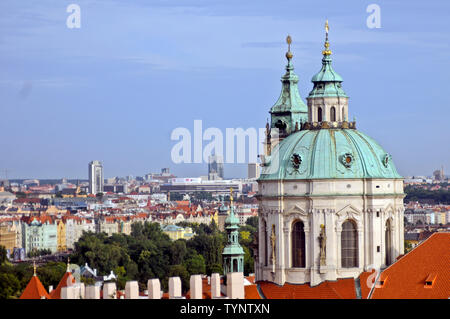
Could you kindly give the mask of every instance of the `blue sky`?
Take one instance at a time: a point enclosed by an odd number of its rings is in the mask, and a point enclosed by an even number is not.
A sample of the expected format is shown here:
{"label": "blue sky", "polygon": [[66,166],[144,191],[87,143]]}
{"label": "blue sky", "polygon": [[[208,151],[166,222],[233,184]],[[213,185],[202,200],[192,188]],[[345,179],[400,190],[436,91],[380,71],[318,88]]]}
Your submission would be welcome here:
{"label": "blue sky", "polygon": [[[80,0],[30,1],[3,0],[0,4],[0,136],[0,176],[9,168],[9,178],[87,178],[88,162],[95,159],[103,161],[106,177],[144,174],[168,166],[178,176],[205,175],[207,164],[173,164],[169,153],[176,142],[170,140],[170,134],[177,126],[192,129],[194,120],[203,119],[203,127],[233,128],[264,127],[268,112],[280,93],[280,78],[284,72],[287,33],[293,38],[294,67],[299,79],[299,89],[304,100],[312,87],[310,79],[320,68],[324,36],[323,25],[327,17],[330,24],[330,38],[334,68],[344,79],[343,87],[350,99],[349,108],[350,118],[356,115],[358,129],[377,140],[391,155],[401,175],[429,175],[442,165],[450,171],[448,75],[450,71],[449,56],[450,33],[447,21],[450,5],[448,1],[298,1],[190,0],[181,1],[107,0],[95,1]],[[367,5],[377,3],[381,9],[381,29],[369,29],[366,25]],[[81,9],[81,29],[66,28],[67,5],[77,3]],[[245,165],[226,165],[225,176],[246,176]]]}

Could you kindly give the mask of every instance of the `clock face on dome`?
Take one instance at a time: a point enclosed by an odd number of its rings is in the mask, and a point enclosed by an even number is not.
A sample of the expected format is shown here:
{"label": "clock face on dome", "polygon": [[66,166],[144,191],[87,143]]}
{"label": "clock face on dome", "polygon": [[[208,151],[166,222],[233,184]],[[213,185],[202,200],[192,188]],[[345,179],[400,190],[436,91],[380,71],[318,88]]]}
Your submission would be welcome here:
{"label": "clock face on dome", "polygon": [[387,168],[388,164],[389,166],[390,158],[391,158],[389,154],[385,154],[382,161],[384,166]]}
{"label": "clock face on dome", "polygon": [[294,153],[291,158],[291,162],[293,167],[295,168],[293,169],[298,169],[300,167],[302,160],[300,155],[296,153]]}
{"label": "clock face on dome", "polygon": [[341,162],[345,167],[350,168],[352,165],[354,161],[354,158],[352,154],[350,153],[346,153],[341,156]]}

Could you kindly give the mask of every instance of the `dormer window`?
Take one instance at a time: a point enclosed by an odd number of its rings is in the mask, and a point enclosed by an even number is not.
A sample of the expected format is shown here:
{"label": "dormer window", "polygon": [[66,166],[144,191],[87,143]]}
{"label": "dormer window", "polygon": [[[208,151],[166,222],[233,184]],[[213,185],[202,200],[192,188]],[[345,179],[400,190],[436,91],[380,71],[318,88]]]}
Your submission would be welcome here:
{"label": "dormer window", "polygon": [[383,272],[380,276],[379,280],[377,281],[376,288],[383,288],[385,285],[388,278],[388,276],[383,274]]}
{"label": "dormer window", "polygon": [[430,273],[425,280],[424,288],[432,288],[435,282],[437,275],[434,273]]}

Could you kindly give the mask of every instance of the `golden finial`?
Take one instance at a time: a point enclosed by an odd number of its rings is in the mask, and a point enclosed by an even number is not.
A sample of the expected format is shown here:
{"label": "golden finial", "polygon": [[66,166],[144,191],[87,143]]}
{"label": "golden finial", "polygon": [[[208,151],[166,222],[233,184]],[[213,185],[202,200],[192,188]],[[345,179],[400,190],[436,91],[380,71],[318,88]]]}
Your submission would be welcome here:
{"label": "golden finial", "polygon": [[33,276],[36,276],[36,264],[34,260],[33,263],[34,272]]}
{"label": "golden finial", "polygon": [[288,52],[286,53],[286,57],[288,60],[292,59],[293,55],[291,51],[290,52],[290,48],[292,41],[292,39],[290,35],[288,35],[286,39],[286,43],[288,44]]}
{"label": "golden finial", "polygon": [[233,188],[231,186],[230,189],[230,206],[232,204],[233,200],[233,194],[232,196],[233,192]]}
{"label": "golden finial", "polygon": [[328,36],[329,28],[328,20],[327,19],[325,25],[326,37],[324,45],[325,48],[326,49],[322,51],[323,55],[331,55],[332,53],[332,52],[329,48]]}
{"label": "golden finial", "polygon": [[69,266],[70,261],[70,257],[68,257],[67,260],[67,268],[66,272],[69,272],[70,271]]}

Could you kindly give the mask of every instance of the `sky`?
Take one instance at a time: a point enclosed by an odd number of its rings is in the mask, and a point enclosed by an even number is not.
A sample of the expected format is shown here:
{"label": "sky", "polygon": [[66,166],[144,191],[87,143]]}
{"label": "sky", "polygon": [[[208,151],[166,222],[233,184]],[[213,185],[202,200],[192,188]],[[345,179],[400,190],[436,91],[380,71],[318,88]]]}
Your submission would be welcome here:
{"label": "sky", "polygon": [[[330,27],[329,37],[334,69],[344,78],[343,87],[349,98],[349,119],[356,117],[357,129],[374,138],[390,155],[402,176],[429,175],[442,166],[450,172],[449,121],[450,30],[447,22],[450,6],[449,1],[355,0],[346,1],[176,0],[108,0],[38,0],[1,0],[0,5],[0,177],[19,178],[87,178],[89,161],[103,161],[105,177],[133,175],[140,176],[167,166],[177,177],[207,175],[207,164],[174,164],[171,158],[171,150],[177,142],[170,139],[172,131],[181,126],[193,132],[194,120],[202,120],[203,128],[260,128],[265,126],[269,110],[280,94],[280,78],[284,73],[287,34],[292,36],[293,63],[299,79],[299,90],[304,101],[312,88],[311,77],[320,70],[324,37],[324,22],[328,18]],[[366,21],[370,14],[366,10],[371,3],[380,6],[381,28],[368,28]],[[66,24],[70,3],[80,6],[81,27],[69,29]],[[225,165],[225,177],[246,177],[245,164]]]}

